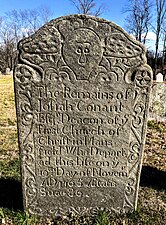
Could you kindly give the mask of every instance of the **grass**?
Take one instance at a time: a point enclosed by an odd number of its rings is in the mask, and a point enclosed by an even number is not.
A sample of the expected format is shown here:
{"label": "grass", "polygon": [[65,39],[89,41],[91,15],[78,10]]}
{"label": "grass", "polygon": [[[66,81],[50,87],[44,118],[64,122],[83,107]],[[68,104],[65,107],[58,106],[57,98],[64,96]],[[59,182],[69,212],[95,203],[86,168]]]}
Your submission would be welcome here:
{"label": "grass", "polygon": [[20,181],[20,164],[19,159],[16,159],[8,161],[4,160],[2,161],[1,159],[0,163],[0,173],[1,179],[12,179]]}
{"label": "grass", "polygon": [[4,127],[7,126],[16,126],[16,115],[15,108],[14,97],[14,93],[13,80],[11,76],[7,75],[6,76],[0,75],[0,94],[1,98],[0,103],[0,107],[1,111],[0,116],[0,126]]}
{"label": "grass", "polygon": [[96,217],[96,225],[110,225],[110,219],[106,211],[102,210],[100,211],[99,211],[97,216]]}
{"label": "grass", "polygon": [[17,133],[16,128],[10,128],[4,127],[0,127],[1,131],[0,129],[0,160],[3,159],[7,159],[9,160],[14,157],[14,158],[18,157],[18,150],[17,137]]}
{"label": "grass", "polygon": [[144,165],[154,167],[160,170],[166,171],[166,123],[160,123],[153,121],[149,121],[148,124],[148,129],[146,139],[146,146],[144,156]]}
{"label": "grass", "polygon": [[96,217],[86,217],[67,215],[56,220],[52,220],[49,218],[38,218],[27,214],[23,212],[20,175],[20,165],[18,151],[16,125],[16,118],[13,88],[13,81],[11,76],[0,76],[0,156],[0,224],[5,225],[63,225],[140,225],[166,225],[166,164],[165,160],[166,152],[166,124],[153,121],[148,122],[148,129],[145,149],[142,173],[139,192],[138,207],[136,211],[132,213],[121,215],[116,215],[114,214],[110,215],[105,211],[99,211]]}
{"label": "grass", "polygon": [[166,126],[164,122],[156,122],[153,120],[149,121],[148,122],[148,127],[149,129],[153,129],[158,131],[162,133],[166,133]]}
{"label": "grass", "polygon": [[0,209],[0,214],[1,224],[8,225],[12,224],[17,225],[35,225],[37,220],[34,216],[24,213],[20,211],[17,211],[5,209]]}
{"label": "grass", "polygon": [[1,95],[0,102],[0,160],[6,159],[10,160],[12,158],[18,158],[18,152],[16,122],[16,115],[14,99],[14,92],[13,81],[12,76],[6,75],[5,76],[1,75],[0,76],[0,97]]}

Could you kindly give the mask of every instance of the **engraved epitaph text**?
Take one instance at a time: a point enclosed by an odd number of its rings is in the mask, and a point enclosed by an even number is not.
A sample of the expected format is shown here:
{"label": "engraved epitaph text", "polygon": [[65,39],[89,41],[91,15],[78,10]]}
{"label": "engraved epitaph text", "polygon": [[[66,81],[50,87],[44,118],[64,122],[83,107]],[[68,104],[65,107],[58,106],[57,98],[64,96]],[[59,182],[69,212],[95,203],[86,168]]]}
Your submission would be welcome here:
{"label": "engraved epitaph text", "polygon": [[118,26],[105,20],[89,16],[73,15],[54,20],[45,25],[30,37],[23,40],[19,43],[19,63],[15,69],[15,82],[17,113],[22,173],[22,178],[25,209],[34,214],[53,216],[62,215],[68,212],[73,212],[81,215],[86,214],[94,214],[101,206],[109,211],[120,212],[126,212],[136,207],[139,180],[146,129],[147,114],[151,81],[151,70],[146,64],[144,47],[139,43],[135,41]]}

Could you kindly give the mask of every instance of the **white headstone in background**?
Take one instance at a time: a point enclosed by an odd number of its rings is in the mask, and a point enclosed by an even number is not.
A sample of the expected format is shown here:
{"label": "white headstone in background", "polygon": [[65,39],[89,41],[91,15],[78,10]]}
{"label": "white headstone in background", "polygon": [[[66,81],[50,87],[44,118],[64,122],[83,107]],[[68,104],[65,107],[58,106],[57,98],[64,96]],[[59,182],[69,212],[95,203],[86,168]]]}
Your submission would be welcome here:
{"label": "white headstone in background", "polygon": [[6,75],[9,75],[10,73],[10,68],[6,68]]}
{"label": "white headstone in background", "polygon": [[163,82],[163,74],[159,73],[156,75],[156,82]]}

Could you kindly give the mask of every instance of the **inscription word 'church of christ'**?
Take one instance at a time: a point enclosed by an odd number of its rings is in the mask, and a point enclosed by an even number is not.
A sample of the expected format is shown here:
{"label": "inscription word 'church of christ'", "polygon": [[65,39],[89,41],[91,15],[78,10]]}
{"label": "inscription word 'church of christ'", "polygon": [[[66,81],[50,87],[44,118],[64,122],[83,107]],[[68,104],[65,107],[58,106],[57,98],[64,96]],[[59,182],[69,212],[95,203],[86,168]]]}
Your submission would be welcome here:
{"label": "inscription word 'church of christ'", "polygon": [[72,15],[53,20],[43,26],[33,35],[20,41],[18,48],[19,52],[18,63],[14,73],[18,128],[22,175],[23,196],[25,210],[33,214],[54,217],[72,212],[81,215],[93,215],[101,208],[105,208],[110,212],[124,213],[136,209],[141,166],[142,164],[143,149],[145,141],[147,116],[152,73],[150,68],[146,65],[145,50],[143,45],[135,41],[122,29],[117,25],[103,19],[85,15]]}

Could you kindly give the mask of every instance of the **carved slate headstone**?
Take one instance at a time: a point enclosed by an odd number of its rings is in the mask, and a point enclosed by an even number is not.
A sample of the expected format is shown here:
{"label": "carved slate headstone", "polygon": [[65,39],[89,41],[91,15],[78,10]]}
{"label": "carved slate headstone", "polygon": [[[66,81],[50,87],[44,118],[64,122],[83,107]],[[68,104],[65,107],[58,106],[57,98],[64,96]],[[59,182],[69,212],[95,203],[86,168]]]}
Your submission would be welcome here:
{"label": "carved slate headstone", "polygon": [[21,156],[22,179],[25,209],[31,213],[41,215],[56,216],[71,212],[81,214],[93,214],[100,208],[105,208],[109,211],[120,212],[126,212],[136,207],[146,129],[147,113],[149,102],[149,95],[151,80],[151,69],[146,65],[145,52],[144,46],[134,40],[118,26],[106,20],[84,15],[72,15],[53,20],[41,28],[32,36],[23,40],[19,44],[19,63],[15,70],[15,84],[19,140]]}

